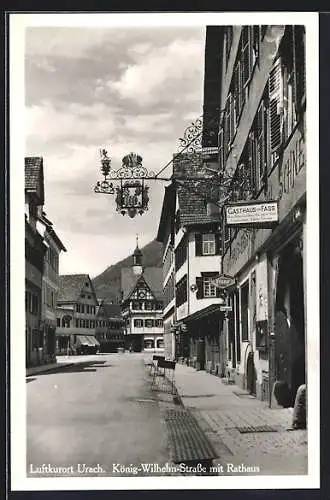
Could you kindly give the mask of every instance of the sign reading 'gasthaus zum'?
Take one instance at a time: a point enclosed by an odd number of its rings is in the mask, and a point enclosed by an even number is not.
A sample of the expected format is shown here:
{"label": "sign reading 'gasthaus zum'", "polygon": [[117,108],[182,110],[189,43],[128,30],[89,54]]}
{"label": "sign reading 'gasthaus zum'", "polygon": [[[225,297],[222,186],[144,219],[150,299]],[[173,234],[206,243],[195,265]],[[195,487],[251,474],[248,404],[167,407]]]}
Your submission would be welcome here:
{"label": "sign reading 'gasthaus zum'", "polygon": [[277,201],[269,201],[265,202],[242,203],[229,205],[225,207],[226,219],[226,224],[230,226],[257,225],[269,224],[278,222],[278,205]]}

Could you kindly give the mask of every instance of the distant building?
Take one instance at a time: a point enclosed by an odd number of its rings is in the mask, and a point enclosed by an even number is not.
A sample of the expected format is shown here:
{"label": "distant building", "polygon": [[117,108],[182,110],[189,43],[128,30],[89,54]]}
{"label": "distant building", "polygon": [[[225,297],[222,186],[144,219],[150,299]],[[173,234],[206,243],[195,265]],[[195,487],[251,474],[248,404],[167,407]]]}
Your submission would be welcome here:
{"label": "distant building", "polygon": [[96,319],[96,326],[95,335],[100,345],[100,352],[116,352],[118,348],[124,348],[124,321],[122,317],[121,306],[118,304],[106,303],[103,299],[98,308]]}
{"label": "distant building", "polygon": [[43,211],[41,216],[37,222],[37,226],[39,233],[43,236],[44,242],[47,248],[44,259],[44,272],[42,282],[42,298],[41,321],[44,337],[43,353],[45,362],[55,361],[56,345],[56,336],[55,334],[57,322],[56,317],[56,310],[59,287],[58,279],[59,277],[59,256],[61,251],[66,251],[65,247],[57,235],[50,220],[46,218],[46,215]]}
{"label": "distant building", "polygon": [[137,244],[136,248],[134,252],[132,266],[121,269],[122,314],[125,322],[125,344],[127,348],[131,347],[133,351],[139,352],[144,351],[158,352],[164,350],[163,319],[163,302],[162,279],[162,269],[157,267],[148,267],[144,268],[142,263],[143,259],[142,252]]}
{"label": "distant building", "polygon": [[88,274],[72,274],[68,275],[59,275],[59,293],[56,312],[57,318],[56,336],[57,348],[57,353],[61,354],[73,350],[95,352],[99,349],[99,343],[95,337],[96,329],[96,316],[98,304],[92,282]]}
{"label": "distant building", "polygon": [[26,356],[26,366],[41,364],[43,360],[44,338],[41,324],[42,302],[42,279],[44,267],[44,256],[47,249],[42,237],[37,230],[37,219],[41,215],[44,202],[44,184],[43,161],[42,157],[26,157],[25,160],[25,315],[26,319],[25,334]]}

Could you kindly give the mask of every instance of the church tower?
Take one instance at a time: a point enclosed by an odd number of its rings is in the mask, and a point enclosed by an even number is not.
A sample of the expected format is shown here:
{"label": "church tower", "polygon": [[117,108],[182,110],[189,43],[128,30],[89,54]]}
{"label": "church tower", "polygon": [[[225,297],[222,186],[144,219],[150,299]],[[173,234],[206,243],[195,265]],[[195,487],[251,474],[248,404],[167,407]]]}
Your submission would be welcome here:
{"label": "church tower", "polygon": [[135,250],[133,254],[133,273],[136,275],[141,275],[143,271],[142,262],[142,252],[139,247],[138,244],[138,234],[136,237],[136,246]]}

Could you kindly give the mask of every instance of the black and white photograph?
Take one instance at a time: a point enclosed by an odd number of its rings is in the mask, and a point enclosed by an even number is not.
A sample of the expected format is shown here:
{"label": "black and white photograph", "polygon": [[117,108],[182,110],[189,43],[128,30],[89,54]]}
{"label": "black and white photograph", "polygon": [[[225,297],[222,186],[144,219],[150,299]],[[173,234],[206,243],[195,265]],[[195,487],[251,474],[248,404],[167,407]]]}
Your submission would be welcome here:
{"label": "black and white photograph", "polygon": [[90,13],[72,13],[10,14],[10,142],[11,320],[10,343],[11,397],[11,490],[157,489],[319,488],[319,402],[318,37],[318,13]]}

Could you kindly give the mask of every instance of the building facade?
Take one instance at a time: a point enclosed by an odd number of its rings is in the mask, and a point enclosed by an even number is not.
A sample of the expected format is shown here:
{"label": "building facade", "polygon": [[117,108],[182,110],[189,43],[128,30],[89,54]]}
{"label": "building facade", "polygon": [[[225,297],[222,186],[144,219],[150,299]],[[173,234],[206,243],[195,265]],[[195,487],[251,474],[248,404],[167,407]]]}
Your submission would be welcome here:
{"label": "building facade", "polygon": [[69,352],[75,352],[79,353],[90,352],[97,352],[99,348],[99,343],[95,337],[96,331],[96,318],[98,303],[92,282],[88,274],[59,275],[59,291],[56,312],[57,319],[56,336],[56,346],[57,354],[65,354]]}
{"label": "building facade", "polygon": [[57,327],[56,312],[57,300],[59,288],[58,278],[59,274],[59,260],[60,252],[66,250],[62,242],[54,230],[52,222],[47,218],[43,211],[41,216],[37,222],[37,226],[38,232],[42,235],[44,243],[47,248],[44,258],[44,270],[42,280],[42,296],[41,319],[41,324],[43,332],[43,356],[45,362],[52,362],[56,361],[56,325]]}
{"label": "building facade", "polygon": [[[164,279],[165,311],[164,320],[171,325],[167,328],[170,346],[175,339],[175,358],[182,358],[194,367],[221,374],[224,368],[222,341],[223,317],[220,306],[223,302],[219,289],[215,286],[214,279],[220,274],[221,256],[219,212],[215,210],[205,201],[212,186],[204,181],[206,174],[202,153],[184,153],[173,158],[173,173],[174,183],[166,189],[157,239],[164,243]],[[203,177],[202,184],[196,192],[194,181],[188,178]]]}
{"label": "building facade", "polygon": [[132,266],[121,269],[122,314],[125,324],[125,347],[136,352],[146,351],[147,352],[164,352],[163,305],[162,276],[162,269],[157,267],[143,267],[143,255],[137,244],[132,260]]}
{"label": "building facade", "polygon": [[100,352],[117,352],[117,348],[124,348],[124,321],[121,312],[121,306],[118,304],[106,303],[103,299],[99,305],[96,316],[96,326],[95,335],[100,345]]}
{"label": "building facade", "polygon": [[268,400],[271,396],[276,381],[286,386],[281,404],[292,405],[298,386],[306,381],[306,316],[305,312],[306,282],[306,226],[305,81],[305,31],[304,26],[229,26],[225,28],[224,46],[222,61],[221,106],[224,111],[219,130],[219,158],[223,179],[230,179],[231,202],[246,200],[266,201],[275,200],[278,204],[278,222],[270,228],[226,226],[225,253],[223,257],[224,272],[236,278],[237,286],[230,298],[233,310],[228,320],[226,333],[227,365],[240,385],[259,398]]}
{"label": "building facade", "polygon": [[25,160],[25,324],[25,338],[26,360],[26,367],[41,364],[44,358],[44,343],[43,332],[41,323],[42,307],[42,284],[44,268],[44,256],[47,249],[42,237],[37,230],[37,220],[41,213],[44,202],[44,186],[43,159],[40,157],[26,157]]}

